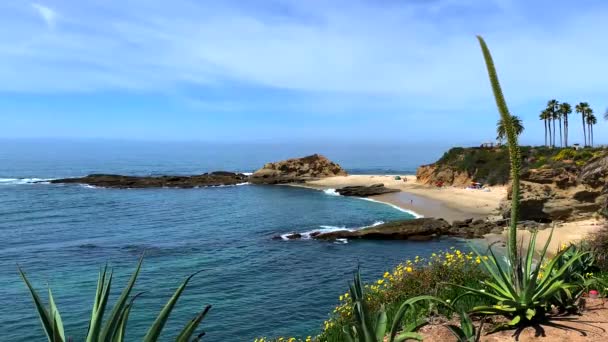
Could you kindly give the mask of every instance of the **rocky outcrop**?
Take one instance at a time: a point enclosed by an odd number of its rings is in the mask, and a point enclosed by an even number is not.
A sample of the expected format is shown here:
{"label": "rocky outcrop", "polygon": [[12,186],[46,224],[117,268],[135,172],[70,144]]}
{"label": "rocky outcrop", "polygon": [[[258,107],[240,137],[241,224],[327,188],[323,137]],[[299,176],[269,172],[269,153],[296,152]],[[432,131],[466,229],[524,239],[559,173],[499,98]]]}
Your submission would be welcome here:
{"label": "rocky outcrop", "polygon": [[229,172],[219,171],[217,172],[208,173],[192,176],[161,176],[157,177],[147,176],[129,176],[106,174],[93,174],[79,178],[72,178],[51,180],[51,183],[82,184],[108,188],[160,188],[164,187],[175,188],[189,188],[211,186],[233,185],[247,182],[249,177],[243,174]]}
{"label": "rocky outcrop", "polygon": [[302,183],[311,180],[334,176],[347,176],[346,172],[341,166],[318,154],[305,157],[286,160],[267,164],[262,168],[256,171],[250,178],[250,182],[256,184],[274,184],[297,183]]}
{"label": "rocky outcrop", "polygon": [[[521,174],[520,220],[531,220],[541,222],[561,221],[586,218],[599,211],[606,200],[602,193],[603,183],[601,179],[602,168],[594,167],[586,173],[584,168],[581,172],[575,167],[568,167],[531,169]],[[510,189],[508,199],[502,204],[503,217],[510,217]]]}
{"label": "rocky outcrop", "polygon": [[418,219],[394,221],[375,226],[353,231],[349,230],[343,230],[324,233],[319,233],[311,237],[321,240],[332,240],[344,238],[349,239],[404,240],[422,241],[428,240],[442,236],[451,236],[469,238],[480,238],[489,233],[501,233],[506,221],[491,222],[484,220],[475,220],[471,219],[463,221],[456,221],[451,225],[446,221],[442,219],[430,218],[418,218]]}
{"label": "rocky outcrop", "polygon": [[385,187],[384,184],[380,183],[378,184],[374,184],[370,186],[349,186],[337,189],[336,188],[336,192],[343,196],[347,196],[366,197],[383,194],[396,192],[400,192],[400,190]]}
{"label": "rocky outcrop", "polygon": [[439,166],[435,164],[425,165],[418,168],[416,173],[417,181],[423,184],[432,185],[442,184],[446,185],[463,186],[470,185],[473,180],[471,175],[470,175],[465,171],[459,171],[452,168]]}

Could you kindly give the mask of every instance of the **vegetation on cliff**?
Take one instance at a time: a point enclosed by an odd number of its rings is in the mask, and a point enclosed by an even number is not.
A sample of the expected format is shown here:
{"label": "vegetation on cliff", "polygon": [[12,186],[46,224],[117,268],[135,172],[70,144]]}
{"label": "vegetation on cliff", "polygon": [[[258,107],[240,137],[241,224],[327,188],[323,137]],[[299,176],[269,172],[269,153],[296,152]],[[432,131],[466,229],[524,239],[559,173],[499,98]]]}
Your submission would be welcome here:
{"label": "vegetation on cliff", "polygon": [[[456,147],[449,150],[435,163],[423,166],[418,171],[418,176],[420,181],[427,184],[435,184],[439,182],[448,185],[464,185],[472,181],[490,185],[506,184],[510,180],[509,152],[505,145],[492,148],[471,147],[471,148]],[[567,167],[577,169],[582,167],[588,162],[607,153],[606,149],[600,148],[589,148],[576,150],[572,148],[557,149],[545,147],[520,146],[520,152],[521,168],[523,172],[530,169]]]}

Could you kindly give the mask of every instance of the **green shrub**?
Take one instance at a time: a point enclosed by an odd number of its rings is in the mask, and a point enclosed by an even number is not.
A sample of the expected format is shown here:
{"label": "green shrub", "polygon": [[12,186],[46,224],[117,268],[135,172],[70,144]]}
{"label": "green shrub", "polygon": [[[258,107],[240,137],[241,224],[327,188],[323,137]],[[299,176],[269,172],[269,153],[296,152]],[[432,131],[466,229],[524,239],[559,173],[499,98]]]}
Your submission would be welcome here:
{"label": "green shrub", "polygon": [[561,149],[559,153],[552,158],[555,161],[571,160],[574,159],[577,154],[575,150],[568,148],[564,148],[566,149]]}
{"label": "green shrub", "polygon": [[[129,281],[129,282],[122,292],[109,315],[104,322],[112,281],[112,272],[108,273],[107,266],[100,271],[88,331],[86,335],[86,342],[106,341],[119,342],[125,341],[127,323],[134,301],[138,296],[129,297],[139,274],[143,260],[143,255]],[[49,288],[49,308],[47,309],[24,273],[19,267],[19,272],[33,299],[41,322],[49,342],[62,342],[66,341],[62,320],[53,298],[51,290]],[[161,333],[173,309],[193,274],[185,279],[161,311],[156,319],[150,327],[143,341],[148,342],[158,341]],[[198,341],[205,333],[200,333],[192,339],[199,325],[212,307],[208,305],[191,320],[185,326],[175,340],[181,342]]]}

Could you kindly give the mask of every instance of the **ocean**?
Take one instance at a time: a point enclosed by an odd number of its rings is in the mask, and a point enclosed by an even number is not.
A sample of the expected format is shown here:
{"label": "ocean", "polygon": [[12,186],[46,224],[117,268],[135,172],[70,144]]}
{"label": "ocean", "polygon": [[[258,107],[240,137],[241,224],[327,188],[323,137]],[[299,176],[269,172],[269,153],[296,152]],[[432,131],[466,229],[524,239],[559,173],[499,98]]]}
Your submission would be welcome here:
{"label": "ocean", "polygon": [[204,341],[250,341],[259,336],[304,336],[317,334],[338,300],[338,296],[346,291],[354,270],[359,266],[366,279],[377,278],[403,260],[463,243],[452,238],[426,242],[374,241],[324,242],[304,239],[296,241],[273,240],[273,236],[294,232],[363,227],[391,220],[413,218],[411,214],[382,203],[338,196],[329,192],[283,186],[248,185],[193,189],[107,189],[76,185],[55,185],[36,182],[62,177],[81,176],[91,173],[112,173],[138,175],[191,174],[220,170],[251,172],[268,162],[320,152],[352,173],[369,174],[402,174],[415,172],[417,165],[435,161],[445,149],[441,147],[345,144],[229,144],[98,141],[7,140],[0,143],[0,318],[0,341],[32,341],[46,339],[31,299],[17,272],[17,265],[21,266],[46,301],[46,286],[51,286],[68,334],[78,341],[84,339],[100,266],[107,264],[114,270],[113,299],[126,283],[140,256],[145,252],[144,264],[135,292],[146,291],[135,303],[128,328],[128,340],[138,340],[183,279],[193,272],[201,271],[191,281],[166,326],[163,340],[170,339],[197,312],[207,304],[214,306],[200,327],[207,332]]}

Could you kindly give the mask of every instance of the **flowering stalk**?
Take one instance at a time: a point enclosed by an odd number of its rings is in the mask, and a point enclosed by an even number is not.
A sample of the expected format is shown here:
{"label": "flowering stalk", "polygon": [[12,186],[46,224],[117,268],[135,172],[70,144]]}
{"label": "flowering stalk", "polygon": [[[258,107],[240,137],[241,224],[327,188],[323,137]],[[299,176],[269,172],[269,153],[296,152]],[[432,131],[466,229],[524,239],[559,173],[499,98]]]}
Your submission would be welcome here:
{"label": "flowering stalk", "polygon": [[482,50],[495,99],[502,120],[505,124],[505,128],[510,156],[512,188],[511,199],[511,214],[510,225],[508,233],[508,249],[509,257],[512,266],[516,265],[518,260],[517,245],[517,225],[519,213],[519,208],[520,186],[519,175],[521,167],[521,157],[516,134],[513,125],[512,119],[502,92],[491,54],[485,42],[481,36],[477,36]]}

